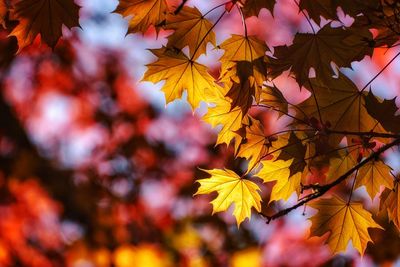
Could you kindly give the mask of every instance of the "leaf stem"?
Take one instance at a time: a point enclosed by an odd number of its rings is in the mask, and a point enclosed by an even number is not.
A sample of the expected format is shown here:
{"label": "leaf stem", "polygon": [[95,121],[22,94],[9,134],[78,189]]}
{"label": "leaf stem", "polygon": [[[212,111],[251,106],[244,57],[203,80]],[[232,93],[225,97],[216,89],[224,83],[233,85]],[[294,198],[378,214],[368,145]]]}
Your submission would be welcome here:
{"label": "leaf stem", "polygon": [[222,18],[227,12],[227,10],[223,10],[225,11],[220,15],[216,21],[212,26],[206,33],[202,38],[201,40],[194,51],[190,59],[190,61],[192,61],[201,45],[204,41],[208,35],[212,31]]}
{"label": "leaf stem", "polygon": [[205,13],[203,16],[204,17],[206,16],[213,11],[223,6],[224,6],[229,3],[233,2],[232,0],[230,1],[228,1],[218,5],[214,7]]}
{"label": "leaf stem", "polygon": [[359,170],[360,169],[357,169],[352,183],[351,190],[347,203],[347,205],[349,205],[351,201],[352,196],[353,194],[356,181]]}
{"label": "leaf stem", "polygon": [[244,34],[246,38],[248,36],[247,27],[244,15],[241,7],[240,7],[236,5],[239,12],[241,16],[243,28],[244,28]]}

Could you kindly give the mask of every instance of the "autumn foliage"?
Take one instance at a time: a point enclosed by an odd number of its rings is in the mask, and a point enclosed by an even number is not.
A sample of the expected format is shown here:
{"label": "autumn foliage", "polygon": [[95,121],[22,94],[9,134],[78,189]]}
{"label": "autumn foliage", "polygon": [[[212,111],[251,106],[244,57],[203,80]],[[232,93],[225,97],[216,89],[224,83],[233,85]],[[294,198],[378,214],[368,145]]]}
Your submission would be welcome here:
{"label": "autumn foliage", "polygon": [[[0,266],[76,266],[80,258],[99,266],[330,266],[352,247],[355,262],[365,254],[378,263],[393,263],[400,252],[400,205],[399,177],[400,118],[395,98],[385,97],[389,91],[399,92],[397,87],[380,89],[374,83],[386,72],[387,77],[395,76],[390,68],[397,61],[400,32],[400,2],[393,0],[247,0],[213,1],[119,0],[112,14],[122,19],[127,27],[127,39],[134,35],[137,46],[121,49],[91,49],[81,37],[85,32],[78,23],[86,19],[81,4],[70,0],[0,0],[0,80],[2,92],[0,102],[0,184],[1,188],[0,225]],[[162,89],[167,111],[171,109],[171,103],[183,98],[189,108],[174,108],[171,115],[149,103],[135,88],[139,86],[129,74],[133,66],[125,62],[131,50],[139,49],[139,44],[148,50],[149,61],[145,64],[133,63],[136,69],[145,68],[139,82]],[[44,105],[68,105],[65,122],[54,119],[55,129],[45,123]],[[294,214],[299,214],[304,227],[301,234],[292,232]],[[362,67],[374,69],[369,78],[360,80]],[[270,239],[261,238],[263,231],[272,231]],[[89,152],[83,156],[77,152],[86,145]],[[273,253],[294,257],[273,257]],[[37,202],[32,209],[27,208],[32,201]],[[278,247],[288,247],[287,251],[279,251]]]}

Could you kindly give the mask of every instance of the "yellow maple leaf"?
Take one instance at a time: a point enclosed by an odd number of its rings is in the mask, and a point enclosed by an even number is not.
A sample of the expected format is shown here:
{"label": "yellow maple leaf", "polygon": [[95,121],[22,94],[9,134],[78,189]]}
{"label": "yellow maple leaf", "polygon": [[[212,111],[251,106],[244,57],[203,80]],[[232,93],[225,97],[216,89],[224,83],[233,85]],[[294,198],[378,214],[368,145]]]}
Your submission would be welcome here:
{"label": "yellow maple leaf", "polygon": [[274,85],[272,86],[264,86],[261,91],[260,101],[259,103],[268,107],[273,108],[277,111],[281,111],[277,114],[281,116],[288,113],[288,103],[287,101],[279,89]]}
{"label": "yellow maple leaf", "polygon": [[[220,59],[221,65],[221,69],[220,80],[230,86],[232,82],[240,83],[239,77],[241,72],[246,71],[251,73],[251,86],[255,85],[255,98],[258,103],[262,85],[266,78],[266,69],[263,67],[265,54],[269,49],[265,43],[254,36],[233,35],[217,47],[226,51]],[[248,62],[251,66],[249,71],[248,67],[244,68],[237,68],[237,62]]]}
{"label": "yellow maple leaf", "polygon": [[42,40],[53,49],[62,34],[62,24],[69,28],[80,26],[79,25],[79,6],[75,4],[74,0],[61,0],[57,1],[51,0],[17,0],[13,5],[11,12],[11,17],[19,21],[18,25],[9,34],[16,37],[18,41],[19,51],[23,48],[32,43],[39,33]]}
{"label": "yellow maple leaf", "polygon": [[215,169],[211,170],[203,170],[212,176],[209,178],[197,180],[200,186],[195,195],[202,194],[208,194],[215,191],[219,194],[211,203],[213,206],[213,214],[217,212],[226,211],[234,202],[234,209],[233,214],[236,218],[238,227],[246,218],[251,218],[251,208],[254,207],[259,213],[261,210],[261,198],[258,192],[260,189],[255,183],[240,177],[233,171],[226,169],[223,170],[219,169]]}
{"label": "yellow maple leaf", "polygon": [[165,81],[162,90],[165,94],[167,104],[168,103],[181,97],[185,89],[187,92],[187,99],[193,109],[197,107],[201,101],[205,101],[211,93],[219,90],[216,85],[212,76],[207,71],[206,66],[200,64],[190,59],[180,51],[163,47],[163,48],[151,50],[154,55],[158,57],[156,61],[147,65],[148,68],[144,75],[143,80],[157,83],[161,81]]}
{"label": "yellow maple leaf", "polygon": [[270,160],[265,160],[261,161],[262,167],[255,175],[260,178],[265,182],[272,182],[276,181],[276,184],[273,186],[270,198],[270,202],[274,201],[283,200],[287,201],[293,193],[300,193],[300,187],[303,174],[299,172],[292,176],[290,176],[290,167],[293,163],[293,159],[285,161],[283,160],[278,160],[274,161]]}
{"label": "yellow maple leaf", "polygon": [[311,217],[312,226],[311,227],[311,236],[321,236],[329,232],[329,235],[326,241],[333,253],[345,251],[350,239],[354,248],[358,250],[361,255],[364,253],[368,242],[372,241],[368,232],[368,228],[375,228],[384,229],[374,221],[370,213],[364,209],[361,203],[349,203],[337,197],[335,197],[328,199],[319,199],[310,204],[311,207],[317,209],[318,213]]}
{"label": "yellow maple leaf", "polygon": [[[175,30],[175,32],[168,37],[168,46],[174,47],[181,49],[187,46],[189,47],[189,53],[192,58],[197,58],[201,54],[206,53],[207,44],[210,43],[216,46],[215,33],[211,30],[213,25],[204,17],[196,7],[190,7],[184,6],[178,14],[167,14],[165,29]],[[197,50],[195,55],[192,54]]]}
{"label": "yellow maple leaf", "polygon": [[385,187],[390,189],[394,186],[393,182],[394,178],[391,174],[391,168],[380,160],[372,160],[360,168],[356,179],[355,186],[356,188],[361,186],[365,186],[368,193],[372,199],[377,195],[380,191],[381,186],[385,186]]}
{"label": "yellow maple leaf", "polygon": [[387,210],[389,219],[396,225],[399,230],[400,228],[400,197],[399,184],[397,181],[393,189],[385,189],[381,196],[380,207],[381,210]]}
{"label": "yellow maple leaf", "polygon": [[245,128],[246,133],[245,134],[245,141],[241,143],[241,144],[237,153],[237,157],[241,157],[245,158],[249,160],[248,168],[248,172],[252,170],[259,163],[261,159],[267,152],[269,147],[269,143],[264,134],[264,130],[262,125],[259,121],[255,119],[251,119],[249,124],[251,125]]}
{"label": "yellow maple leaf", "polygon": [[349,170],[356,165],[357,162],[354,158],[352,153],[351,153],[340,151],[338,155],[340,157],[335,157],[331,159],[330,160],[329,168],[327,176],[327,182],[331,182],[335,180],[346,173]]}
{"label": "yellow maple leaf", "polygon": [[241,129],[244,124],[248,124],[248,116],[245,116],[241,108],[237,106],[233,108],[231,106],[231,102],[227,99],[220,95],[219,97],[214,99],[215,107],[209,107],[207,112],[202,119],[206,122],[210,124],[215,127],[222,124],[222,127],[218,134],[216,144],[225,144],[229,145],[232,140],[235,140],[236,151],[240,144],[242,139],[241,135],[236,132]]}
{"label": "yellow maple leaf", "polygon": [[140,32],[145,33],[150,25],[157,26],[165,21],[168,10],[168,6],[166,0],[119,0],[119,4],[115,12],[120,14],[124,17],[128,17],[133,16],[129,21],[129,25],[128,32],[131,33]]}

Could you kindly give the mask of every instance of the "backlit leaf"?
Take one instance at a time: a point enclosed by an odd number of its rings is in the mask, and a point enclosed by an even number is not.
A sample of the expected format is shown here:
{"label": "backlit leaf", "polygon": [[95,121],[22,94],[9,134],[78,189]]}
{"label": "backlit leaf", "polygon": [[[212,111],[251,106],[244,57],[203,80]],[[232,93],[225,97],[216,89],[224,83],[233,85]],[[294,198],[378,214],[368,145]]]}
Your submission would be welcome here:
{"label": "backlit leaf", "polygon": [[382,185],[387,188],[392,189],[394,185],[393,182],[394,178],[391,174],[391,168],[380,160],[372,160],[365,165],[359,169],[359,172],[356,179],[355,187],[365,186],[369,195],[373,199],[380,191]]}
{"label": "backlit leaf", "polygon": [[[177,15],[173,14],[169,14],[166,19],[166,29],[175,30],[175,32],[168,37],[168,46],[172,46],[181,49],[188,45],[190,51],[190,55],[194,58],[196,58],[201,54],[206,53],[207,44],[210,43],[216,46],[215,39],[215,33],[211,31],[212,23],[205,18],[203,16],[197,8],[193,8],[185,6]],[[197,48],[196,55],[193,54]]]}
{"label": "backlit leaf", "polygon": [[128,32],[133,33],[140,32],[145,33],[151,25],[155,26],[159,25],[165,21],[168,10],[168,8],[166,0],[119,0],[119,4],[115,12],[120,14],[124,17],[130,17],[129,21],[129,25]]}
{"label": "backlit leaf", "polygon": [[[329,123],[332,130],[340,131],[367,132],[373,130],[377,132],[385,132],[381,125],[367,113],[365,106],[365,100],[364,96],[358,89],[352,81],[344,75],[340,73],[338,79],[333,77],[323,80],[313,78],[305,85],[309,90],[314,93],[314,96],[310,96],[307,100],[301,103],[299,107],[308,117],[303,119],[309,119],[314,118],[322,121],[324,124]],[[330,140],[337,145],[344,136],[336,135]]]}
{"label": "backlit leaf", "polygon": [[400,199],[399,184],[397,181],[393,189],[385,189],[381,196],[380,208],[384,210],[387,210],[389,218],[397,227],[399,230],[400,228]]}
{"label": "backlit leaf", "polygon": [[293,159],[285,161],[283,160],[278,160],[274,161],[270,160],[265,160],[261,161],[262,167],[259,172],[254,175],[260,178],[265,182],[271,182],[276,181],[271,193],[270,202],[274,201],[283,200],[288,200],[290,196],[294,193],[299,193],[302,176],[302,174],[298,173],[290,177],[290,167],[293,163]]}
{"label": "backlit leaf", "polygon": [[251,208],[254,207],[259,213],[261,210],[261,198],[258,192],[260,189],[256,184],[248,180],[242,178],[232,171],[228,170],[212,169],[214,170],[203,170],[212,176],[209,178],[197,180],[200,186],[195,195],[202,194],[208,194],[215,191],[219,194],[212,202],[213,208],[213,213],[227,210],[234,203],[234,209],[233,214],[236,218],[238,226],[246,219],[251,217]]}
{"label": "backlit leaf", "polygon": [[[240,80],[239,77],[245,72],[247,73],[243,76],[249,77],[251,83],[250,86],[255,86],[255,98],[258,102],[263,82],[266,80],[266,69],[264,64],[265,53],[269,50],[265,43],[254,36],[233,35],[217,47],[226,51],[220,59],[221,63],[221,70],[220,79],[222,82],[230,84],[232,80],[239,84]],[[238,62],[242,62],[242,64],[237,66]],[[247,65],[243,63],[247,61]]]}
{"label": "backlit leaf", "polygon": [[382,126],[388,131],[396,133],[400,133],[400,115],[395,115],[398,109],[395,102],[396,98],[389,100],[383,100],[383,101],[378,98],[370,91],[365,98],[365,105],[368,112],[372,117],[379,121]]}
{"label": "backlit leaf", "polygon": [[52,0],[18,0],[13,3],[12,16],[13,18],[18,20],[19,24],[14,28],[10,34],[16,37],[18,41],[19,50],[32,43],[37,36],[40,35],[42,41],[51,47],[54,48],[62,33],[62,24],[69,28],[75,27],[79,26],[79,6],[72,0],[60,0],[56,1]]}
{"label": "backlit leaf", "polygon": [[279,46],[274,48],[274,58],[270,58],[270,73],[271,77],[275,77],[279,75],[283,72],[289,69],[300,85],[304,85],[308,81],[310,69],[314,68],[317,78],[321,80],[331,77],[334,73],[330,63],[333,62],[339,67],[350,67],[352,62],[361,60],[367,55],[372,55],[373,48],[369,46],[369,41],[372,40],[372,35],[367,29],[337,28],[332,28],[331,24],[327,24],[315,34],[309,33],[297,33],[293,41],[293,44],[289,46]]}
{"label": "backlit leaf", "polygon": [[187,92],[187,98],[193,109],[197,107],[201,101],[207,100],[207,91],[211,92],[218,90],[213,78],[207,71],[207,68],[203,65],[191,60],[181,52],[163,47],[165,48],[151,50],[158,58],[156,61],[147,65],[148,69],[144,75],[143,80],[157,83],[161,81],[165,81],[162,90],[164,91],[167,103],[179,98],[180,99],[185,89]]}
{"label": "backlit leaf", "polygon": [[346,249],[350,240],[354,248],[357,249],[360,254],[363,255],[368,242],[372,241],[367,228],[375,228],[384,229],[374,221],[370,213],[364,209],[361,203],[347,202],[336,197],[328,199],[319,199],[310,204],[311,207],[317,209],[318,213],[311,218],[312,225],[311,228],[311,235],[321,236],[329,233],[328,237],[326,241],[332,252],[336,253],[347,250]]}

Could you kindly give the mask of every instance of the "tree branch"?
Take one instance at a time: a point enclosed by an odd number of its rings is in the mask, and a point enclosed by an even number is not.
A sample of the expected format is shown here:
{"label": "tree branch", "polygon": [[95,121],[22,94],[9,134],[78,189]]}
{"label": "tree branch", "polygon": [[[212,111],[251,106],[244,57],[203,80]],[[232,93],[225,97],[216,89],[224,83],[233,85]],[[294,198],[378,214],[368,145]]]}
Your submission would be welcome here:
{"label": "tree branch", "polygon": [[339,134],[346,135],[365,136],[373,137],[388,138],[400,138],[400,135],[398,134],[380,133],[371,131],[369,132],[361,132],[343,131],[339,131],[327,129],[325,130],[327,134]]}
{"label": "tree branch", "polygon": [[174,15],[177,15],[179,13],[186,3],[187,2],[189,1],[187,0],[182,0],[181,4],[178,6],[174,12]]}
{"label": "tree branch", "polygon": [[397,138],[392,142],[383,146],[373,153],[368,157],[353,167],[334,181],[331,183],[324,185],[304,185],[305,188],[311,188],[317,191],[308,195],[304,197],[301,201],[294,205],[288,208],[282,210],[270,216],[263,214],[259,214],[267,219],[267,224],[276,219],[286,215],[292,211],[315,199],[320,197],[332,188],[342,182],[355,171],[359,169],[366,164],[377,157],[384,152],[392,147],[400,144],[400,138]]}

